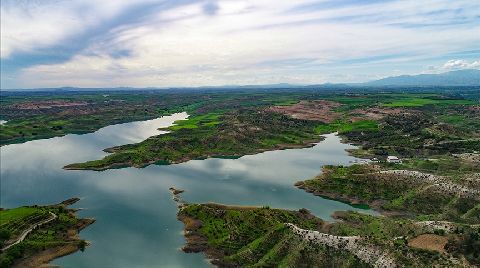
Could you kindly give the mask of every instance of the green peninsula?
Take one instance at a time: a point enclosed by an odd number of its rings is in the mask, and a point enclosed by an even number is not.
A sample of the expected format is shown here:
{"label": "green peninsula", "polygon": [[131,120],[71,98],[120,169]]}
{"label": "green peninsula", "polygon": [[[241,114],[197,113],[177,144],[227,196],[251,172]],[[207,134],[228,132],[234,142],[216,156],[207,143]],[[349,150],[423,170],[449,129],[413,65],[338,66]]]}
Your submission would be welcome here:
{"label": "green peninsula", "polygon": [[201,159],[211,157],[237,157],[249,154],[253,154],[269,150],[306,147],[311,146],[322,139],[314,130],[315,122],[290,118],[288,116],[260,110],[241,109],[225,113],[221,115],[213,114],[192,117],[170,128],[172,132],[162,135],[152,137],[140,143],[120,146],[106,149],[106,151],[112,153],[101,160],[91,161],[84,163],[67,165],[65,169],[82,169],[103,170],[116,167],[128,166],[143,167],[150,164],[159,163],[179,163],[194,159]]}
{"label": "green peninsula", "polygon": [[77,236],[79,231],[93,223],[94,219],[83,219],[77,218],[75,214],[76,210],[66,207],[78,201],[78,198],[73,198],[56,205],[38,206],[28,206],[10,209],[4,209],[0,210],[0,267],[20,267],[24,268],[33,267],[38,267],[47,263],[56,258],[73,253],[79,250],[84,250],[88,243]]}
{"label": "green peninsula", "polygon": [[396,219],[366,215],[353,212],[340,212],[334,215],[340,222],[327,223],[310,214],[306,209],[292,211],[262,207],[242,207],[211,204],[184,204],[178,213],[178,217],[185,225],[186,246],[182,249],[186,252],[204,252],[214,265],[221,267],[394,267],[398,266],[419,267],[463,267],[469,265],[464,256],[473,264],[479,260],[474,258],[479,245],[469,239],[478,235],[478,227],[458,224],[444,224],[406,219]]}

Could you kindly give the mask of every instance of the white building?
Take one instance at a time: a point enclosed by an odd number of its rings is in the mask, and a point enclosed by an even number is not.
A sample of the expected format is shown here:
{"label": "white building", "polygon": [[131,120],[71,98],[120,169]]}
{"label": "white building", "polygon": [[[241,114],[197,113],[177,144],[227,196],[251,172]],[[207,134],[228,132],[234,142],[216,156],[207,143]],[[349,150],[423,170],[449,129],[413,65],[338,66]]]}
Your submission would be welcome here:
{"label": "white building", "polygon": [[387,158],[387,162],[390,163],[401,163],[401,160],[396,156],[388,156]]}

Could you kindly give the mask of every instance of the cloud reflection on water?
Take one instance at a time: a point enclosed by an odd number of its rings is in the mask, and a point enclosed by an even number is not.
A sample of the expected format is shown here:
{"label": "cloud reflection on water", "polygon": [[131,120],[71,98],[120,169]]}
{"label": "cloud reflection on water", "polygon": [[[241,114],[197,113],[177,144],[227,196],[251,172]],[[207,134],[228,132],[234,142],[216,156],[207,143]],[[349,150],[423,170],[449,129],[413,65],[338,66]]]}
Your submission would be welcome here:
{"label": "cloud reflection on water", "polygon": [[340,139],[331,133],[324,140],[312,148],[275,151],[246,156],[236,159],[217,159],[195,160],[180,164],[163,166],[150,166],[144,169],[130,168],[102,171],[71,171],[61,169],[66,164],[100,158],[106,154],[100,150],[111,146],[138,141],[159,133],[157,128],[168,126],[176,120],[187,117],[186,112],[171,116],[143,122],[136,122],[106,127],[94,133],[82,135],[73,135],[1,147],[1,206],[8,207],[30,204],[43,204],[54,203],[75,196],[83,198],[76,206],[86,208],[80,212],[81,216],[97,218],[97,222],[82,232],[82,236],[94,243],[84,252],[67,256],[53,262],[64,267],[122,267],[189,266],[193,267],[208,266],[201,255],[181,253],[178,249],[184,242],[180,233],[183,227],[176,219],[176,208],[168,188],[173,186],[187,190],[182,196],[189,202],[214,202],[245,205],[268,205],[272,207],[293,209],[308,208],[315,214],[327,219],[334,210],[354,209],[349,205],[316,197],[292,186],[295,181],[312,177],[319,173],[323,164],[347,164],[354,159],[344,151],[352,146],[340,143]]}

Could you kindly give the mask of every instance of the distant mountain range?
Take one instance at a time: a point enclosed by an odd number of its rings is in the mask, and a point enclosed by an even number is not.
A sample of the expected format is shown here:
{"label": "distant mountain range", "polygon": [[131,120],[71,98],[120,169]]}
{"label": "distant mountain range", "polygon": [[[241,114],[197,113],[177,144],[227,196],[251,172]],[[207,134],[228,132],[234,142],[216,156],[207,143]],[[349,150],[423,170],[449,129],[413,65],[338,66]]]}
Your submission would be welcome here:
{"label": "distant mountain range", "polygon": [[466,70],[460,70],[437,74],[404,75],[392,77],[389,77],[361,84],[361,85],[372,86],[480,86],[480,70],[472,69]]}
{"label": "distant mountain range", "polygon": [[405,75],[389,77],[364,83],[329,83],[314,85],[294,85],[286,83],[261,85],[228,86],[224,88],[262,88],[266,89],[271,88],[290,88],[331,87],[354,86],[480,86],[480,70],[474,69],[466,69],[464,70],[459,70],[436,74]]}
{"label": "distant mountain range", "polygon": [[297,89],[301,88],[308,89],[327,89],[365,87],[396,87],[411,86],[415,87],[434,86],[480,86],[480,70],[474,69],[468,69],[466,70],[460,70],[437,74],[404,75],[385,78],[363,83],[330,83],[306,85],[298,85],[285,83],[257,85],[235,85],[213,86],[189,87],[154,87],[142,88],[126,87],[104,88],[85,88],[69,87],[47,88],[21,89],[2,89],[2,91],[60,91],[64,92],[87,91],[108,91],[113,90],[117,91],[140,90],[207,90],[250,89],[288,89],[293,88]]}

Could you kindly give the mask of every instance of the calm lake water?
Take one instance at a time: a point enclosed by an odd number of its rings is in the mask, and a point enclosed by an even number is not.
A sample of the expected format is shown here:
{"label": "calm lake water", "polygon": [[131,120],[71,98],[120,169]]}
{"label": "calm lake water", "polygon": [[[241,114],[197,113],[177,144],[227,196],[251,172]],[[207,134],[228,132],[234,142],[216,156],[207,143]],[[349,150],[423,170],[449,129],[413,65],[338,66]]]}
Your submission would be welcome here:
{"label": "calm lake water", "polygon": [[74,207],[83,208],[78,214],[83,217],[93,217],[98,221],[81,232],[81,237],[93,242],[86,250],[56,260],[52,263],[64,267],[209,267],[202,254],[186,254],[178,249],[185,243],[182,234],[183,224],[176,219],[177,208],[168,189],[171,186],[187,190],[182,196],[187,202],[214,202],[239,205],[267,205],[271,207],[292,209],[307,208],[320,217],[330,220],[330,214],[337,210],[359,210],[346,204],[313,196],[292,186],[296,181],[313,177],[320,172],[322,166],[328,164],[348,164],[355,159],[344,151],[352,146],[340,143],[340,139],[332,134],[326,135],[326,139],[312,148],[275,151],[233,159],[218,159],[196,160],[174,165],[152,166],[143,169],[127,168],[101,172],[91,171],[70,171],[61,169],[67,164],[100,158],[107,154],[101,150],[112,146],[141,141],[150,136],[163,133],[157,128],[169,126],[176,120],[187,118],[187,113],[179,113],[157,119],[109,126],[90,134],[66,136],[1,147],[1,170],[0,199],[2,207],[10,208],[24,205],[57,203],[72,197],[82,198]]}

